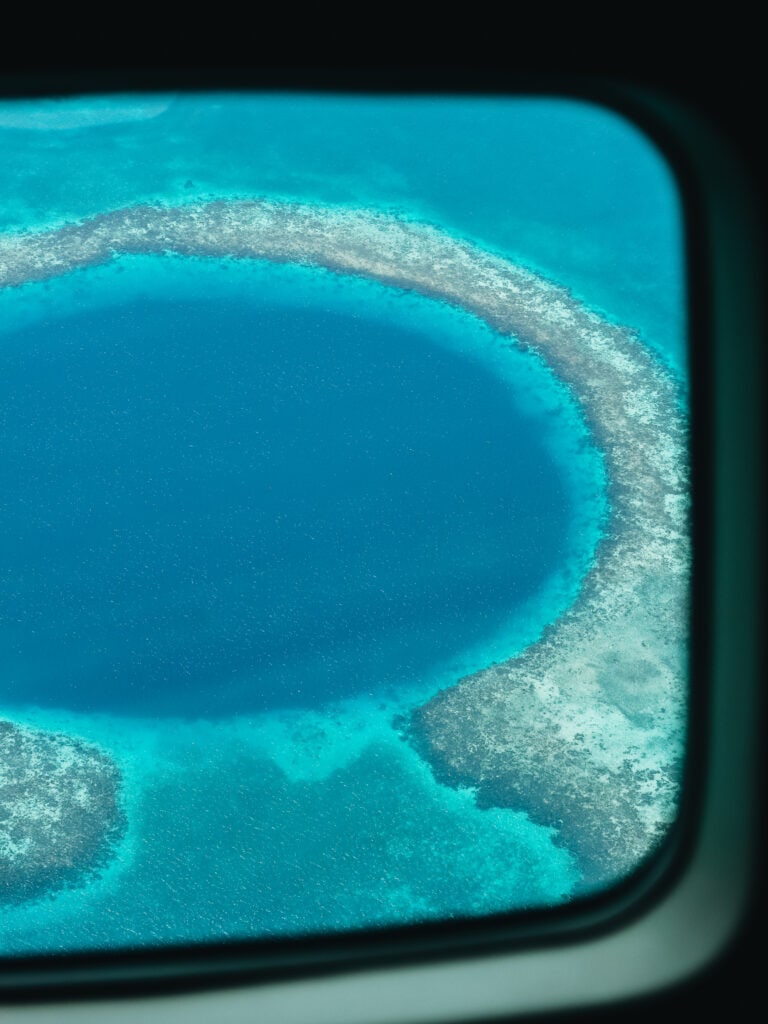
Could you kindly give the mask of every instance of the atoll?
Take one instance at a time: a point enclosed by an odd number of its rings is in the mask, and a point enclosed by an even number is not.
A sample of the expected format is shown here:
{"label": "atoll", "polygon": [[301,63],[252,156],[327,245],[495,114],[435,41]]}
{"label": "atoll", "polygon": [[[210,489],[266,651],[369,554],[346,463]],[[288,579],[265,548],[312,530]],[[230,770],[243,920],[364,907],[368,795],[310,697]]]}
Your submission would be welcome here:
{"label": "atoll", "polygon": [[[574,604],[519,656],[460,680],[399,723],[403,733],[446,784],[473,787],[480,805],[517,808],[547,827],[578,857],[585,891],[608,884],[636,867],[657,845],[677,813],[679,764],[685,745],[689,562],[687,427],[683,403],[672,375],[629,329],[608,322],[547,279],[432,226],[373,212],[260,200],[225,200],[172,207],[138,206],[101,214],[81,223],[0,238],[0,287],[39,281],[131,253],[166,253],[291,262],[369,278],[468,310],[514,343],[539,355],[577,398],[594,442],[605,459],[609,516],[596,555]],[[34,793],[36,775],[25,775]]]}

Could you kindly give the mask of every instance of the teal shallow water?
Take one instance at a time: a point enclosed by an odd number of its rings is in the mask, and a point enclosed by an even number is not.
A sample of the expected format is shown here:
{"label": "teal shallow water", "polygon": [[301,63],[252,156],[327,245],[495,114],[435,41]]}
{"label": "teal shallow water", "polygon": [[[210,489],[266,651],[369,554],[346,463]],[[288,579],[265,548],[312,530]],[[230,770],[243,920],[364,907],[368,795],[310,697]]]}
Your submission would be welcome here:
{"label": "teal shallow water", "polygon": [[16,230],[79,219],[138,202],[176,203],[201,198],[249,195],[376,209],[431,222],[532,268],[574,290],[585,302],[637,331],[683,374],[686,361],[681,215],[676,188],[665,162],[646,138],[617,114],[588,103],[548,99],[473,99],[264,95],[202,96],[152,96],[138,106],[133,98],[39,103],[23,115],[36,118],[34,130],[21,131],[19,111],[0,104],[0,131],[5,142],[0,173],[0,230]]}
{"label": "teal shallow water", "polygon": [[135,720],[34,714],[34,721],[95,739],[118,756],[125,773],[129,832],[110,868],[86,889],[60,893],[55,899],[3,912],[2,944],[4,953],[121,947],[152,943],[287,935],[497,911],[501,907],[559,902],[579,876],[570,854],[553,846],[551,831],[532,825],[522,813],[477,810],[471,793],[435,786],[429,770],[391,730],[392,704],[385,710],[360,703],[322,713],[299,713],[234,723],[164,723],[163,728]]}

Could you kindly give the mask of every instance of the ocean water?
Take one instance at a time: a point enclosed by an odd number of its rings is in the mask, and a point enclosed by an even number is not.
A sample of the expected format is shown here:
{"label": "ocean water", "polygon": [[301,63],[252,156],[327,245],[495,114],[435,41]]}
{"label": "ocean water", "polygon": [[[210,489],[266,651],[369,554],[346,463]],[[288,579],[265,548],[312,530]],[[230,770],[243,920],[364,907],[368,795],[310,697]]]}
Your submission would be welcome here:
{"label": "ocean water", "polygon": [[27,110],[0,104],[3,158],[0,162],[0,230],[17,230],[75,219],[138,202],[190,200],[204,196],[251,195],[380,209],[432,222],[542,272],[570,289],[594,308],[641,332],[646,342],[682,369],[686,364],[682,224],[678,194],[669,167],[650,141],[619,115],[584,102],[535,98],[515,99],[381,98],[266,94],[261,96],[155,96],[138,105],[133,97],[32,102]]}
{"label": "ocean water", "polygon": [[[605,473],[573,397],[534,354],[520,352],[467,313],[375,283],[303,267],[168,256],[136,256],[0,292],[1,562],[1,713],[14,721],[71,733],[101,744],[121,766],[128,831],[108,867],[86,885],[0,912],[0,953],[18,953],[298,934],[554,905],[570,898],[580,875],[573,855],[520,811],[478,809],[471,791],[442,787],[393,726],[395,717],[467,674],[520,652],[575,599],[606,520]],[[0,231],[48,227],[137,203],[259,196],[379,210],[430,223],[562,282],[608,318],[631,325],[682,376],[685,362],[680,219],[668,170],[647,142],[611,113],[569,102],[202,96],[55,102],[0,108]]]}

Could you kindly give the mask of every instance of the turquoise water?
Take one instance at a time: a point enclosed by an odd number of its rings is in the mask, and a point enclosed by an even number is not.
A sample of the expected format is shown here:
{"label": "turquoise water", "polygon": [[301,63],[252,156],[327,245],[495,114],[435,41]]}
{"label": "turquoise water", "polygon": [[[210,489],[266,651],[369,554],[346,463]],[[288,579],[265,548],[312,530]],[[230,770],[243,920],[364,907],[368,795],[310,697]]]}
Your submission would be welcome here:
{"label": "turquoise water", "polygon": [[[369,282],[310,269],[245,262],[138,256],[0,293],[3,432],[3,587],[0,626],[5,672],[0,707],[8,718],[93,739],[115,756],[124,774],[128,835],[100,879],[44,901],[1,912],[0,949],[11,953],[311,932],[548,905],[566,900],[580,877],[572,855],[520,812],[477,809],[471,791],[442,788],[392,726],[394,717],[462,676],[522,650],[574,600],[599,538],[606,511],[602,462],[567,391],[533,355],[520,353],[467,314]],[[0,227],[8,232],[51,225],[139,202],[258,195],[378,209],[430,222],[546,273],[613,318],[633,325],[674,368],[683,366],[679,222],[667,172],[648,144],[613,115],[572,103],[161,97],[142,105],[37,104],[21,128],[19,112],[1,108]]]}
{"label": "turquoise water", "polygon": [[431,98],[362,98],[267,95],[260,97],[158,97],[139,105],[125,98],[109,118],[114,99],[95,106],[74,100],[40,105],[21,113],[0,105],[0,126],[33,120],[36,130],[6,128],[0,174],[0,231],[59,222],[138,202],[190,200],[200,196],[258,195],[380,209],[433,222],[543,272],[613,318],[640,331],[648,343],[682,367],[685,337],[680,208],[668,167],[647,139],[619,116],[586,103],[534,98],[514,101]]}

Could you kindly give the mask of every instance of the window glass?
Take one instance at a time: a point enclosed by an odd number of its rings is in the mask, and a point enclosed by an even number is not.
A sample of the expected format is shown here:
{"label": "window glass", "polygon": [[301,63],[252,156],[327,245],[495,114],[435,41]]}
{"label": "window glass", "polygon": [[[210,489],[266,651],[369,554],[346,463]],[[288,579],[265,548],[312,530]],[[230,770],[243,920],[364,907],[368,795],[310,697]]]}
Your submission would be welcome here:
{"label": "window glass", "polygon": [[559,906],[607,888],[631,874],[659,845],[678,811],[686,715],[689,558],[686,345],[681,210],[671,171],[637,128],[606,109],[565,99],[414,98],[215,93],[61,98],[0,103],[0,955],[313,934]]}

